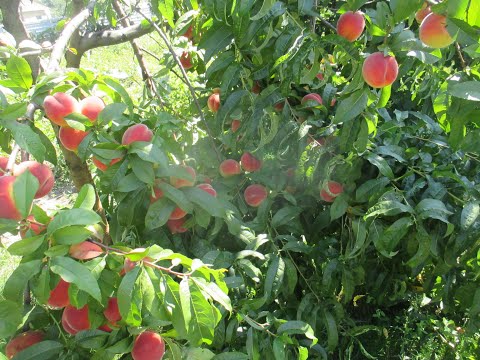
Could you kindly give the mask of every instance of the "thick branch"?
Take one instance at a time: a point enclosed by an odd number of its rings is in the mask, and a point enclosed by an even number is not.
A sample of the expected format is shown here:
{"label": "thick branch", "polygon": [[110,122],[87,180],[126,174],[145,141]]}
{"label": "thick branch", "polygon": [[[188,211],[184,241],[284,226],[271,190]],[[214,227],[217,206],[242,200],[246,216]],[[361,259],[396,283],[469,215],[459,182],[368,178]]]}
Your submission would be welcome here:
{"label": "thick branch", "polygon": [[19,6],[21,0],[0,0],[0,8],[2,12],[3,16],[3,24],[6,30],[15,38],[18,43],[24,40],[30,39],[27,31],[21,19],[20,11]]}

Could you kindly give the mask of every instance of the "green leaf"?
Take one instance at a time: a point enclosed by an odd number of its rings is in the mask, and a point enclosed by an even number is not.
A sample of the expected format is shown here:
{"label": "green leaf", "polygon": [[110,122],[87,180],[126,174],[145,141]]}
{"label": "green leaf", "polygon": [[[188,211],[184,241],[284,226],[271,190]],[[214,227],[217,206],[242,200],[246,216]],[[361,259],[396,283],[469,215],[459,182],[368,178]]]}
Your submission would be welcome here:
{"label": "green leaf", "polygon": [[367,211],[365,218],[381,215],[388,216],[392,216],[397,215],[404,212],[412,213],[413,209],[409,205],[405,205],[398,201],[392,200],[384,200],[386,201],[381,201],[376,204]]}
{"label": "green leaf", "polygon": [[22,256],[27,255],[32,253],[36,250],[43,244],[45,239],[45,235],[40,235],[31,237],[20,240],[13,243],[7,249],[9,253],[13,255]]}
{"label": "green leaf", "polygon": [[463,209],[461,215],[460,223],[463,230],[466,230],[472,226],[477,219],[480,214],[480,204],[477,202],[470,202],[466,204],[465,204]]}
{"label": "green leaf", "polygon": [[70,226],[62,228],[56,231],[53,235],[53,237],[56,243],[59,244],[71,245],[79,243],[87,239],[92,235],[92,231],[89,230],[82,226],[78,225],[73,225],[75,226]]}
{"label": "green leaf", "polygon": [[233,311],[230,298],[228,296],[218,285],[212,282],[208,283],[204,278],[191,277],[191,281],[193,281],[204,293],[209,295],[212,299],[220,304],[228,311]]}
{"label": "green leaf", "polygon": [[394,222],[391,226],[386,229],[379,237],[374,238],[374,244],[377,250],[383,255],[390,258],[397,253],[393,253],[393,251],[396,247],[401,239],[408,233],[410,228],[414,223],[411,217],[403,217]]}
{"label": "green leaf", "polygon": [[332,221],[339,218],[344,215],[349,205],[347,199],[347,198],[344,194],[340,194],[342,195],[337,196],[334,201],[330,208],[330,218]]}
{"label": "green leaf", "polygon": [[265,281],[265,297],[270,299],[275,298],[276,294],[280,288],[283,281],[284,274],[285,268],[285,263],[281,257],[274,255],[270,264],[267,271]]}
{"label": "green leaf", "polygon": [[51,359],[62,352],[64,349],[64,345],[59,342],[50,340],[46,340],[35,344],[28,347],[24,350],[20,352],[15,356],[15,360],[36,360]]}
{"label": "green leaf", "polygon": [[416,239],[418,242],[418,247],[417,251],[413,257],[409,259],[407,263],[410,267],[414,268],[420,265],[428,258],[430,249],[431,242],[431,238],[427,231],[421,223],[417,223],[417,230]]}
{"label": "green leaf", "polygon": [[270,10],[273,6],[275,4],[276,0],[264,0],[261,8],[256,15],[251,17],[250,19],[251,21],[255,21],[260,19],[266,15],[267,15]]}
{"label": "green leaf", "polygon": [[55,257],[50,260],[50,267],[53,272],[61,276],[63,280],[70,283],[74,283],[79,289],[84,291],[90,295],[99,302],[101,302],[101,292],[97,281],[88,268],[84,265],[68,257]]}
{"label": "green leaf", "polygon": [[126,105],[122,103],[113,103],[105,106],[105,107],[99,114],[97,119],[97,123],[100,124],[109,123],[112,121],[122,119],[123,115],[127,108],[127,105]]}
{"label": "green leaf", "polygon": [[187,188],[183,190],[188,199],[195,204],[199,205],[203,209],[213,216],[218,217],[225,217],[225,211],[222,206],[218,199],[214,197],[206,192],[200,189],[195,187]]}
{"label": "green leaf", "polygon": [[169,25],[173,28],[175,26],[174,19],[174,11],[175,7],[174,2],[173,0],[158,0],[158,9],[162,16],[167,20]]}
{"label": "green leaf", "polygon": [[172,212],[176,207],[176,205],[166,198],[163,197],[158,200],[149,206],[145,219],[145,226],[149,229],[155,229],[162,226],[166,224]]}
{"label": "green leaf", "polygon": [[312,345],[315,345],[318,341],[314,334],[312,327],[308,324],[302,321],[287,321],[279,326],[277,330],[278,335],[285,333],[289,335],[294,334],[304,334],[307,338],[312,340]]}
{"label": "green leaf", "polygon": [[352,120],[359,115],[366,109],[368,101],[368,94],[369,90],[365,89],[363,90],[357,91],[351,95],[347,98],[341,101],[337,109],[333,123],[335,124],[344,123]]}
{"label": "green leaf", "polygon": [[19,87],[25,90],[27,90],[32,86],[33,82],[32,72],[30,67],[27,61],[23,58],[11,55],[9,59],[6,64],[6,68],[8,77],[11,80]]}
{"label": "green leaf", "polygon": [[205,49],[204,62],[208,63],[211,58],[220,52],[224,49],[230,44],[233,39],[233,34],[231,28],[225,25],[221,25],[219,26],[215,26],[208,30],[208,32],[202,36],[202,38],[198,46],[200,48]]}
{"label": "green leaf", "polygon": [[141,159],[137,157],[132,157],[134,158],[129,160],[132,167],[133,172],[134,172],[138,179],[147,184],[153,185],[155,179],[155,175],[154,170],[152,164]]}
{"label": "green leaf", "polygon": [[390,179],[394,179],[394,175],[392,170],[389,165],[385,159],[375,154],[369,154],[366,158],[370,163],[374,165],[379,169],[380,173]]}
{"label": "green leaf", "polygon": [[23,149],[34,156],[39,162],[43,162],[45,159],[46,148],[45,148],[39,135],[33,131],[31,127],[25,124],[14,121],[3,121],[0,118],[0,125],[11,131],[13,135],[15,142]]}
{"label": "green leaf", "polygon": [[480,81],[467,81],[465,82],[449,84],[448,89],[448,93],[453,96],[456,97],[472,101],[480,101]]}
{"label": "green leaf", "polygon": [[185,328],[189,328],[189,325],[192,318],[190,303],[191,299],[190,291],[189,278],[183,278],[179,285],[179,297],[182,313],[183,311],[182,321],[183,319]]}
{"label": "green leaf", "polygon": [[390,86],[386,86],[381,89],[381,94],[376,106],[378,108],[382,108],[386,106],[387,105],[391,95],[391,91],[392,85],[388,85]]}
{"label": "green leaf", "polygon": [[26,287],[30,279],[35,275],[41,270],[41,260],[33,260],[33,261],[22,263],[15,269],[6,282],[3,291],[3,295],[5,299],[21,303],[23,298],[23,294]]}
{"label": "green leaf", "polygon": [[140,266],[136,266],[125,275],[122,280],[118,289],[117,295],[119,310],[123,320],[130,326],[140,326],[142,320],[141,313],[141,309],[139,305],[138,301],[135,301],[135,293],[136,289],[135,284],[141,270]]}
{"label": "green leaf", "polygon": [[97,224],[102,221],[100,216],[92,210],[80,208],[65,210],[60,211],[49,224],[47,230],[47,235],[51,235],[56,231],[63,228],[74,225],[84,225],[84,226]]}
{"label": "green leaf", "polygon": [[394,21],[397,23],[407,18],[415,12],[420,9],[425,0],[390,0],[389,4],[393,15]]}
{"label": "green leaf", "polygon": [[332,351],[337,347],[339,339],[338,338],[338,331],[337,324],[334,317],[333,316],[328,310],[324,310],[325,326],[326,324],[327,331],[328,341],[327,339],[328,344],[328,348],[331,352]]}
{"label": "green leaf", "polygon": [[181,190],[177,189],[169,184],[165,182],[159,182],[158,187],[163,191],[164,195],[172,201],[183,210],[190,214],[193,210],[193,206],[192,204]]}
{"label": "green leaf", "polygon": [[92,210],[95,204],[96,200],[96,195],[94,187],[90,184],[85,184],[81,189],[77,196],[77,198],[75,202],[73,207],[76,208],[82,208],[90,210]]}
{"label": "green leaf", "polygon": [[15,205],[18,210],[21,214],[24,219],[29,215],[31,210],[34,197],[39,187],[39,181],[30,171],[26,171],[16,177],[13,187]]}
{"label": "green leaf", "polygon": [[287,206],[288,207],[284,207],[277,212],[275,214],[273,217],[271,222],[273,227],[276,228],[288,224],[295,219],[296,219],[303,209],[299,207]]}
{"label": "green leaf", "polygon": [[7,300],[0,300],[0,338],[4,339],[9,337],[13,335],[21,324],[23,319],[23,305],[20,301],[19,303]]}
{"label": "green leaf", "polygon": [[211,359],[214,360],[248,360],[249,358],[250,357],[246,354],[238,352],[223,352],[223,353],[216,355]]}
{"label": "green leaf", "polygon": [[435,199],[423,199],[415,208],[419,218],[422,219],[430,218],[437,219],[446,223],[450,223],[449,222],[447,217],[453,213],[446,209],[445,205],[442,201]]}

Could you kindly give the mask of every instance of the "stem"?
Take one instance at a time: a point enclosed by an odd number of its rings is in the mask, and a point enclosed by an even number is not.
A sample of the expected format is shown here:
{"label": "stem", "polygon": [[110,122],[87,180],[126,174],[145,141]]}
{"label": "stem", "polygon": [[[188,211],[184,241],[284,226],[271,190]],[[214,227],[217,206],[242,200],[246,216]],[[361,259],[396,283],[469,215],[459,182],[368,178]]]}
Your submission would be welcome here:
{"label": "stem", "polygon": [[462,53],[461,50],[460,44],[457,42],[456,41],[455,46],[456,50],[460,60],[462,68],[465,71],[467,67],[467,65]]}
{"label": "stem", "polygon": [[145,18],[155,29],[161,37],[164,42],[168,48],[178,66],[179,67],[188,87],[199,113],[201,119],[204,124],[207,133],[210,139],[213,148],[216,154],[218,162],[221,163],[221,156],[215,144],[214,139],[204,115],[194,89],[190,81],[186,72],[174,50],[171,45],[166,35],[160,27],[154,22],[139,10],[137,10],[139,14]]}
{"label": "stem", "polygon": [[20,146],[17,144],[16,143],[10,155],[6,168],[6,174],[9,175],[13,168],[17,155],[20,150]]}

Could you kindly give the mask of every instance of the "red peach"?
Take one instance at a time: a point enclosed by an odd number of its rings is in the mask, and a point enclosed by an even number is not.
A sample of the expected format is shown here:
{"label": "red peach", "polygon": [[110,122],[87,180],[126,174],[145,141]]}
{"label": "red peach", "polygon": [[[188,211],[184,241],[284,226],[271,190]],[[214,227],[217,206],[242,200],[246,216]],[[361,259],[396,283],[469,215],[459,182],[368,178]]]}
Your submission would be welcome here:
{"label": "red peach", "polygon": [[83,306],[82,308],[78,309],[70,305],[65,307],[62,316],[62,324],[65,330],[66,331],[73,335],[80,331],[84,330],[88,330],[90,328],[89,311],[88,305]]}
{"label": "red peach", "polygon": [[347,11],[339,17],[337,24],[337,34],[352,42],[358,39],[361,35],[365,27],[365,21],[364,16],[361,12],[357,12]]}
{"label": "red peach", "polygon": [[422,23],[423,19],[427,16],[432,12],[430,6],[427,5],[429,4],[425,2],[422,6],[422,8],[416,12],[415,17],[416,21],[420,24]]}
{"label": "red peach", "polygon": [[362,74],[364,79],[367,84],[375,88],[382,88],[391,85],[396,79],[398,75],[398,64],[394,56],[384,56],[383,52],[377,52],[368,56],[364,62],[362,69]]}
{"label": "red peach", "polygon": [[335,198],[334,196],[329,195],[327,191],[323,189],[320,192],[320,196],[324,201],[329,202],[333,202]]}
{"label": "red peach", "polygon": [[280,112],[282,112],[284,108],[285,102],[286,101],[283,101],[276,103],[274,106],[275,111]]}
{"label": "red peach", "polygon": [[121,320],[121,316],[118,305],[118,301],[117,298],[113,297],[114,298],[109,298],[107,306],[103,313],[104,313],[105,318],[109,321],[109,323],[115,326],[117,322]]}
{"label": "red peach", "polygon": [[212,93],[208,99],[207,103],[208,107],[211,111],[215,113],[218,112],[218,111],[220,107],[220,94],[218,93]]}
{"label": "red peach", "polygon": [[20,230],[20,235],[23,240],[26,236],[28,229],[32,230],[35,235],[39,235],[46,230],[47,226],[44,224],[37,223],[33,215],[29,215],[27,218],[27,223],[22,226]]}
{"label": "red peach", "polygon": [[252,184],[245,189],[244,193],[244,197],[247,204],[253,207],[257,207],[261,205],[261,204],[266,198],[268,194],[268,193],[265,187],[261,185],[257,184]]}
{"label": "red peach", "polygon": [[5,353],[8,359],[12,359],[16,354],[21,352],[31,346],[40,342],[44,340],[44,334],[39,331],[26,331],[16,336],[10,340],[7,344],[5,348]]}
{"label": "red peach", "polygon": [[80,101],[80,105],[79,103],[81,113],[85,116],[89,118],[91,122],[95,122],[97,119],[99,114],[105,107],[103,100],[98,97],[94,96],[89,96]]}
{"label": "red peach", "polygon": [[453,43],[454,39],[450,35],[446,27],[446,17],[435,13],[432,13],[425,17],[420,26],[419,31],[419,37],[422,42],[426,45],[433,48],[443,48],[448,46]]}
{"label": "red peach", "polygon": [[321,81],[325,80],[324,79],[324,77],[323,72],[322,74],[321,72],[317,74],[316,77],[318,79]]}
{"label": "red peach", "polygon": [[187,231],[189,229],[184,228],[183,226],[185,222],[185,218],[180,218],[182,219],[172,220],[168,220],[167,222],[167,226],[173,235],[174,234],[179,233],[183,233]]}
{"label": "red peach", "polygon": [[172,212],[169,218],[169,220],[177,220],[183,218],[187,213],[179,207],[176,207]]}
{"label": "red peach", "polygon": [[207,183],[203,183],[196,186],[196,187],[201,189],[203,190],[214,197],[218,196],[217,195],[216,191],[211,185]]}
{"label": "red peach", "polygon": [[135,340],[133,348],[131,354],[133,360],[160,360],[163,358],[165,351],[165,343],[161,336],[155,332],[149,331],[145,331],[138,336]]}
{"label": "red peach", "polygon": [[8,163],[9,158],[7,157],[0,157],[0,176],[7,172],[6,171],[6,170]]}
{"label": "red peach", "polygon": [[183,36],[190,40],[193,38],[193,25],[190,25],[186,31],[182,36]]}
{"label": "red peach", "polygon": [[75,152],[77,151],[80,144],[83,140],[89,133],[81,130],[74,129],[66,126],[59,129],[59,138],[62,144],[67,150]]}
{"label": "red peach", "polygon": [[261,168],[262,164],[262,162],[255,157],[250,153],[246,152],[242,155],[241,160],[241,165],[244,170],[248,172],[253,172],[257,171]]}
{"label": "red peach", "polygon": [[234,133],[239,129],[241,125],[241,121],[237,119],[233,119],[235,120],[232,120],[231,127],[233,133]]}
{"label": "red peach", "polygon": [[120,274],[121,276],[125,275],[125,274],[133,269],[137,264],[138,263],[127,258],[125,258],[124,263],[123,269],[121,270]]}
{"label": "red peach", "polygon": [[321,96],[319,94],[313,93],[311,93],[306,95],[302,98],[301,103],[302,105],[306,103],[308,101],[314,101],[321,105],[323,104],[323,100]]}
{"label": "red peach", "polygon": [[328,202],[333,202],[334,198],[341,194],[343,191],[343,185],[337,182],[333,181],[328,181],[327,183],[322,189],[320,193],[320,197],[324,200]]}
{"label": "red peach", "polygon": [[98,159],[94,157],[92,157],[92,161],[95,166],[100,170],[103,172],[107,170],[108,168],[116,163],[120,162],[123,159],[121,158],[112,159],[109,164],[110,165],[107,165],[103,163]]}
{"label": "red peach", "polygon": [[52,96],[47,96],[44,101],[44,108],[46,116],[54,123],[60,126],[68,126],[64,118],[72,113],[79,112],[80,107],[78,102],[75,98],[70,95],[61,92],[57,92]]}
{"label": "red peach", "polygon": [[122,145],[128,145],[134,142],[139,141],[150,142],[153,137],[153,132],[144,124],[135,124],[127,129],[124,134],[122,138]]}
{"label": "red peach", "polygon": [[196,178],[196,174],[195,170],[191,167],[182,165],[183,168],[191,175],[190,179],[179,178],[175,177],[170,177],[170,184],[176,188],[187,187],[193,186],[195,182]]}
{"label": "red peach", "polygon": [[226,159],[228,160],[225,160],[220,164],[219,169],[221,176],[225,178],[240,174],[241,172],[241,168],[239,163],[235,160],[231,159]]}
{"label": "red peach", "polygon": [[157,185],[163,181],[159,179],[157,179],[156,184],[153,188],[153,192],[154,194],[150,196],[150,203],[153,203],[160,199],[164,194],[162,190]]}
{"label": "red peach", "polygon": [[190,54],[187,52],[183,52],[179,60],[185,70],[187,70],[193,67]]}
{"label": "red peach", "polygon": [[70,285],[71,284],[61,279],[60,280],[53,290],[50,291],[50,295],[47,303],[50,307],[57,308],[63,308],[70,305],[69,297],[68,292]]}
{"label": "red peach", "polygon": [[13,176],[2,176],[0,179],[0,218],[6,219],[17,220],[21,220],[22,216],[16,207],[14,198],[13,185],[16,178]]}
{"label": "red peach", "polygon": [[14,170],[14,176],[18,176],[27,170],[29,170],[37,179],[39,183],[39,187],[35,195],[36,199],[40,198],[48,194],[52,189],[54,185],[54,176],[49,166],[39,163],[35,161],[26,161],[17,165]]}
{"label": "red peach", "polygon": [[69,251],[70,256],[76,259],[83,260],[93,259],[94,258],[100,256],[103,252],[102,248],[96,244],[94,244],[88,241],[84,241],[77,244],[71,245]]}
{"label": "red peach", "polygon": [[258,94],[260,93],[262,89],[259,82],[257,81],[255,81],[253,86],[251,90],[254,94]]}
{"label": "red peach", "polygon": [[106,332],[112,332],[112,330],[108,324],[105,324],[101,325],[99,328],[98,326],[98,330],[100,330]]}

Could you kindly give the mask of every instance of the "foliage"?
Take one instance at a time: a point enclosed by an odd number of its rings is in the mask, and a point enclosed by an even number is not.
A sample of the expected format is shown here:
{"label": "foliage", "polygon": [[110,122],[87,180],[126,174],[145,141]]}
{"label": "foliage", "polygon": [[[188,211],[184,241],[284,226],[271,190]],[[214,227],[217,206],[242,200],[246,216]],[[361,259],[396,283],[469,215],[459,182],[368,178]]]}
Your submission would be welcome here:
{"label": "foliage", "polygon": [[[69,246],[88,239],[98,244],[103,237],[98,225],[105,221],[94,211],[95,191],[87,184],[80,192],[73,208],[57,212],[44,234],[27,238],[8,248],[23,259],[7,282],[0,305],[0,336],[11,337],[21,325],[48,329],[50,357],[107,359],[129,353],[133,337],[147,327],[159,330],[167,341],[169,359],[282,359],[371,358],[412,354],[421,343],[434,350],[442,336],[447,344],[440,348],[446,358],[478,356],[480,220],[479,185],[479,31],[478,4],[464,0],[445,0],[432,10],[448,14],[449,30],[459,42],[441,50],[426,48],[419,40],[414,15],[424,1],[349,1],[338,3],[338,13],[362,8],[368,25],[361,39],[350,44],[318,19],[336,22],[331,2],[295,1],[186,1],[182,3],[154,0],[161,26],[169,25],[172,44],[179,55],[190,51],[198,77],[195,87],[207,120],[202,122],[194,105],[180,109],[146,93],[137,103],[117,79],[85,70],[71,70],[40,76],[34,84],[26,62],[12,54],[5,64],[3,86],[13,91],[1,103],[2,149],[13,140],[40,161],[58,162],[49,141],[17,118],[25,113],[27,102],[41,103],[48,92],[67,91],[79,98],[100,91],[109,104],[95,123],[74,114],[68,120],[69,126],[92,131],[79,147],[78,156],[85,161],[92,155],[104,161],[123,158],[104,172],[96,171],[94,181],[108,220],[113,245],[103,245],[104,255],[89,261],[76,261],[67,256]],[[69,296],[72,305],[89,305],[93,329],[103,324],[102,311],[112,293],[117,295],[123,325],[110,334],[92,329],[67,338],[59,324],[61,313],[43,305],[59,276],[72,284]],[[394,54],[400,66],[397,82],[382,89],[372,89],[363,82],[361,65],[366,55],[378,51]],[[247,150],[263,161],[261,170],[228,178],[219,177],[218,164],[226,158],[238,159]],[[168,183],[171,177],[190,179],[181,164],[195,167],[200,182],[210,178],[217,193],[216,198],[195,187],[175,188]],[[155,134],[152,141],[121,146],[122,133],[134,123],[145,123]],[[248,207],[243,197],[245,187],[256,182],[269,188],[269,197],[257,208]],[[187,233],[171,234],[165,224],[176,205],[188,213]],[[321,200],[320,193],[331,180],[343,184],[343,191],[331,203]],[[214,88],[220,88],[222,106],[217,113],[207,111],[207,99]],[[156,80],[175,65],[171,53],[160,54],[162,66]],[[36,301],[24,309],[22,294],[28,282]],[[35,187],[22,186],[25,212],[33,199]],[[304,94],[321,93],[323,104],[301,103]],[[164,197],[156,202],[149,201],[159,178]],[[141,263],[121,277],[125,259]],[[3,231],[16,231],[17,222],[1,221]],[[193,24],[193,43],[179,36]],[[32,207],[36,218],[49,220],[39,207]],[[230,130],[232,119],[241,119],[239,131]],[[258,95],[251,91],[255,83],[262,89]],[[169,88],[160,88],[160,96],[168,96]],[[372,347],[372,338],[385,345]]]}

